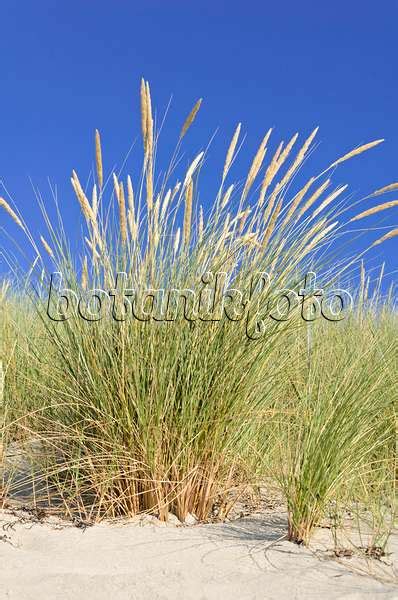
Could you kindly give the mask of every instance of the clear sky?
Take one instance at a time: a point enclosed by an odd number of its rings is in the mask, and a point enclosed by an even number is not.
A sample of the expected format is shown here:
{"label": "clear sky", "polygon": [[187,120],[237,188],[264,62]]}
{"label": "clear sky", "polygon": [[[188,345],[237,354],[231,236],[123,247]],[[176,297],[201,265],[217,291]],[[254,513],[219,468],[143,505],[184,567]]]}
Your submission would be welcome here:
{"label": "clear sky", "polygon": [[[181,123],[197,98],[204,98],[199,118],[189,137],[187,153],[203,147],[218,127],[218,133],[210,152],[205,185],[211,186],[212,168],[218,179],[224,152],[237,121],[242,121],[247,133],[242,160],[248,162],[268,126],[275,126],[275,139],[287,139],[297,130],[304,135],[320,124],[319,147],[306,168],[308,176],[354,146],[383,136],[387,140],[383,145],[338,170],[334,182],[348,182],[359,195],[398,180],[398,45],[397,41],[398,1],[346,1],[235,1],[124,1],[84,0],[52,1],[0,0],[0,177],[37,230],[46,231],[35,214],[35,202],[29,178],[47,194],[46,177],[59,185],[68,225],[75,228],[79,212],[68,182],[73,167],[85,178],[93,163],[93,131],[98,126],[103,136],[105,169],[121,163],[140,128],[138,94],[141,75],[150,81],[154,103],[161,113],[174,95],[163,137],[167,147],[170,132],[179,130]],[[370,266],[386,259],[389,271],[397,270],[398,236],[379,249]],[[392,210],[383,225],[398,226],[398,209]],[[0,213],[0,227],[5,225],[6,215]]]}

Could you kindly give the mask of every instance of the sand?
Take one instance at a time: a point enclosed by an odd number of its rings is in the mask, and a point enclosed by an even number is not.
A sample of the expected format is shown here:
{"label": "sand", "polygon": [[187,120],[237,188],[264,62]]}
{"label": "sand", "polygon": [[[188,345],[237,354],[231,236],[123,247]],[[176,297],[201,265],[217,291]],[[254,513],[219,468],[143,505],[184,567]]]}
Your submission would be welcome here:
{"label": "sand", "polygon": [[[331,545],[328,530],[318,530],[313,549],[307,549],[286,541],[286,514],[280,513],[253,515],[227,523],[190,526],[161,525],[154,519],[102,523],[84,529],[51,517],[35,523],[28,514],[0,511],[0,598],[24,600],[155,600],[159,599],[188,600],[260,600],[381,599],[398,599],[398,587],[392,583],[359,574],[356,569],[372,569],[378,576],[391,575],[392,569],[377,561],[359,561],[355,559],[331,559],[325,551]],[[392,547],[397,551],[397,539],[393,536]]]}

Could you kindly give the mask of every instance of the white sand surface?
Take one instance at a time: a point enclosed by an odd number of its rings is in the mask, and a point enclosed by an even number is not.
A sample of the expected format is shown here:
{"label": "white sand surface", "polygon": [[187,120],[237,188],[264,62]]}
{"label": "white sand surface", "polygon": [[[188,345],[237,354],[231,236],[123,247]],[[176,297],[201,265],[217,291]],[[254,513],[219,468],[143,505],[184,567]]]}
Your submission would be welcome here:
{"label": "white sand surface", "polygon": [[27,600],[154,600],[160,599],[187,600],[260,600],[385,599],[398,599],[398,587],[390,582],[383,582],[357,572],[357,568],[374,568],[378,575],[393,572],[373,560],[370,566],[354,558],[339,561],[326,557],[325,549],[330,545],[326,530],[320,530],[317,545],[310,549],[297,546],[283,539],[286,533],[286,516],[282,513],[254,515],[228,523],[182,527],[160,525],[154,521],[104,523],[82,529],[51,517],[40,523],[34,523],[18,514],[2,511],[0,517],[0,599]]}

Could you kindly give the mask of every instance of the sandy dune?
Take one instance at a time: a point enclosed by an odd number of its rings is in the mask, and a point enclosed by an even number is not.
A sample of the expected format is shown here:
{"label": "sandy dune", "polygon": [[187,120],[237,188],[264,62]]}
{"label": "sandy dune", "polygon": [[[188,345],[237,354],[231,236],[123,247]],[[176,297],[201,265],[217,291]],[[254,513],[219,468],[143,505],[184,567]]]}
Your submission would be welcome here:
{"label": "sandy dune", "polygon": [[283,539],[286,531],[285,515],[277,513],[247,517],[230,523],[189,527],[161,526],[154,523],[121,522],[114,524],[102,524],[82,529],[51,518],[42,523],[35,523],[4,511],[0,513],[0,595],[1,599],[39,600],[155,600],[159,599],[188,600],[321,599],[398,598],[398,587],[352,572],[353,559],[346,559],[344,564],[327,559],[321,551],[324,532],[319,536],[318,553],[292,544]]}

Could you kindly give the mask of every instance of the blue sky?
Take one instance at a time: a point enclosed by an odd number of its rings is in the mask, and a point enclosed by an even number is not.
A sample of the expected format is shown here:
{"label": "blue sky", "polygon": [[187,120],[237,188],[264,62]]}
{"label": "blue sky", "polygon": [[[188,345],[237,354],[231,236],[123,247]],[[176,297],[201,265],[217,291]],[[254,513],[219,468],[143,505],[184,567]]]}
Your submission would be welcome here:
{"label": "blue sky", "polygon": [[[299,131],[304,135],[320,124],[319,147],[306,168],[308,176],[354,146],[383,136],[386,143],[355,161],[349,162],[335,174],[335,182],[346,182],[360,195],[398,179],[398,97],[396,25],[398,21],[398,2],[282,2],[278,3],[222,1],[207,2],[159,1],[20,1],[1,0],[0,8],[0,177],[36,230],[46,231],[36,214],[35,202],[29,178],[47,195],[47,176],[59,186],[68,226],[75,229],[79,212],[69,187],[70,169],[76,168],[84,180],[93,163],[93,131],[98,126],[103,136],[105,169],[119,165],[139,131],[138,86],[142,75],[151,82],[153,100],[161,113],[174,95],[163,137],[165,147],[198,97],[205,99],[197,122],[189,137],[187,155],[204,146],[217,128],[218,132],[210,151],[205,184],[211,188],[212,171],[218,177],[225,149],[236,123],[242,120],[247,136],[241,161],[248,163],[266,128],[275,126],[275,142]],[[385,259],[390,272],[397,268],[398,237],[383,245],[368,263],[371,267]],[[392,211],[383,225],[398,226],[398,210]],[[6,224],[6,215],[0,213],[0,228]]]}

